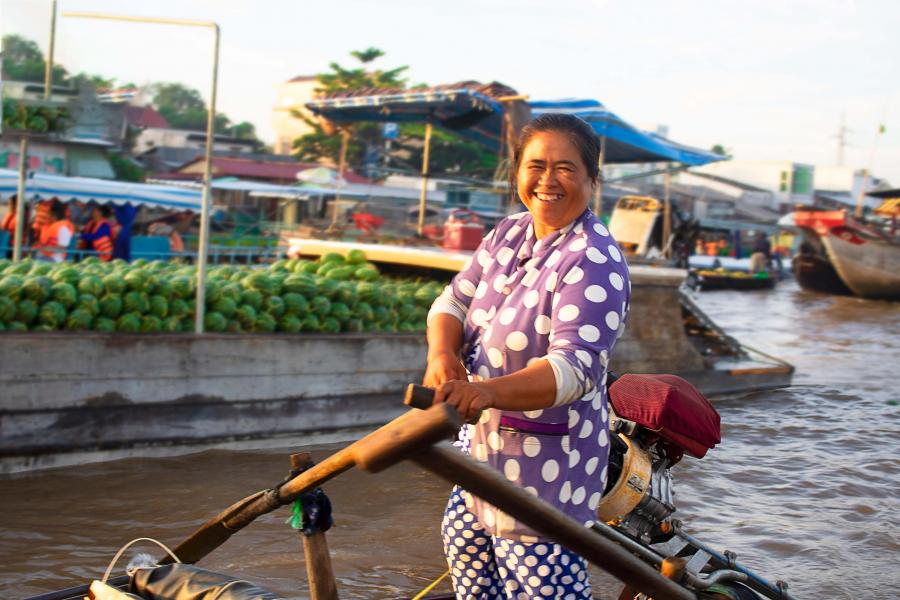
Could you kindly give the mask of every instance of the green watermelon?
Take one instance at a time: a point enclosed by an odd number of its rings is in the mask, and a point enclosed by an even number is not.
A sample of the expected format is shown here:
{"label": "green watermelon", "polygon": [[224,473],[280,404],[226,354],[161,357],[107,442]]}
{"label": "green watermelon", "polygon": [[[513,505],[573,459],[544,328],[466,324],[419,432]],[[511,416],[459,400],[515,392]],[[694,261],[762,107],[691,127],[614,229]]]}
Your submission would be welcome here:
{"label": "green watermelon", "polygon": [[265,302],[264,312],[268,313],[277,319],[283,315],[285,311],[285,304],[283,300],[280,296],[270,296]]}
{"label": "green watermelon", "polygon": [[341,302],[334,302],[331,307],[330,316],[332,316],[340,322],[344,322],[349,320],[352,315],[349,307],[345,304]]}
{"label": "green watermelon", "polygon": [[205,313],[204,320],[204,330],[211,332],[223,332],[227,324],[227,319],[220,313],[213,311]]}
{"label": "green watermelon", "polygon": [[258,315],[256,309],[249,305],[245,304],[238,307],[235,313],[236,320],[241,323],[242,326],[247,329],[251,329]]}
{"label": "green watermelon", "polygon": [[67,265],[58,267],[51,270],[50,277],[54,282],[65,282],[74,285],[78,284],[80,277],[80,272],[75,268]]}
{"label": "green watermelon", "polygon": [[274,317],[267,313],[260,313],[254,323],[253,331],[264,333],[270,333],[275,331],[277,323]]}
{"label": "green watermelon", "polygon": [[263,295],[258,291],[251,289],[243,291],[241,303],[245,305],[249,306],[258,311],[262,307],[263,299]]}
{"label": "green watermelon", "polygon": [[342,254],[334,252],[330,252],[322,255],[319,259],[319,264],[333,263],[339,265],[345,264],[345,260]]}
{"label": "green watermelon", "polygon": [[380,286],[376,284],[368,282],[361,282],[356,285],[356,290],[361,301],[367,302],[371,302],[377,298],[380,290]]}
{"label": "green watermelon", "polygon": [[229,298],[236,303],[241,302],[243,290],[239,284],[235,282],[229,282],[223,286],[222,291],[223,297]]}
{"label": "green watermelon", "polygon": [[100,332],[109,333],[116,331],[116,324],[114,320],[107,317],[102,316],[96,318],[93,322],[93,330]]}
{"label": "green watermelon", "polygon": [[26,298],[17,302],[15,320],[25,325],[29,325],[36,319],[39,309],[38,304],[34,301]]}
{"label": "green watermelon", "polygon": [[375,317],[371,305],[365,302],[359,302],[354,309],[355,315],[364,321],[374,321]]}
{"label": "green watermelon", "polygon": [[153,283],[147,279],[149,277],[139,270],[131,269],[123,276],[128,290],[135,292],[145,292]]}
{"label": "green watermelon", "polygon": [[289,314],[282,317],[278,322],[277,329],[278,331],[292,334],[299,333],[302,327],[302,321],[296,316]]}
{"label": "green watermelon", "polygon": [[340,302],[345,304],[352,308],[359,302],[359,295],[356,288],[356,284],[352,282],[341,282],[338,286],[334,299],[336,302]]}
{"label": "green watermelon", "polygon": [[170,316],[164,320],[162,324],[161,331],[168,333],[177,333],[181,331],[181,318],[176,316]]}
{"label": "green watermelon", "polygon": [[348,265],[346,266],[341,266],[330,270],[324,274],[326,277],[340,281],[345,281],[350,279],[354,275],[356,268],[352,265]]}
{"label": "green watermelon", "polygon": [[74,331],[91,329],[91,327],[93,320],[93,315],[86,310],[81,308],[77,308],[70,312],[65,322],[65,329]]}
{"label": "green watermelon", "polygon": [[245,289],[250,289],[255,290],[265,295],[271,295],[274,287],[273,282],[269,275],[266,271],[258,270],[260,271],[255,271],[243,279],[241,282]]}
{"label": "green watermelon", "polygon": [[169,304],[169,313],[170,317],[180,318],[189,314],[190,310],[186,301],[180,298],[173,298]]}
{"label": "green watermelon", "polygon": [[16,304],[14,300],[5,296],[0,296],[0,322],[6,322],[14,320],[16,313]]}
{"label": "green watermelon", "polygon": [[229,319],[226,324],[225,331],[227,333],[243,333],[244,331],[243,327],[240,322],[234,319]]}
{"label": "green watermelon", "polygon": [[340,322],[335,318],[330,316],[326,317],[322,320],[322,333],[339,333],[341,329]]}
{"label": "green watermelon", "polygon": [[9,274],[0,279],[0,296],[6,297],[17,301],[20,297],[24,280],[20,275],[13,274]]}
{"label": "green watermelon", "polygon": [[102,281],[105,289],[108,294],[123,294],[127,288],[127,284],[123,276],[118,273],[112,273],[103,277]]}
{"label": "green watermelon", "polygon": [[104,292],[104,284],[101,278],[95,275],[83,275],[79,281],[78,286],[78,292],[82,294],[89,294],[98,297],[102,296]]}
{"label": "green watermelon", "polygon": [[7,324],[7,331],[11,333],[16,332],[28,332],[28,326],[20,321],[13,321]]}
{"label": "green watermelon", "polygon": [[212,304],[208,304],[212,311],[221,313],[225,318],[230,318],[236,313],[237,306],[234,300],[229,297],[224,296]]}
{"label": "green watermelon", "polygon": [[321,277],[325,276],[334,269],[340,268],[344,265],[342,263],[332,262],[326,262],[324,263],[320,263],[315,272],[315,274]]}
{"label": "green watermelon", "polygon": [[222,297],[222,289],[223,285],[220,280],[213,279],[211,280],[207,280],[205,284],[205,300],[207,305],[214,303]]}
{"label": "green watermelon", "polygon": [[161,295],[156,294],[149,297],[149,313],[160,319],[164,319],[168,315],[169,307],[168,303],[165,297]]}
{"label": "green watermelon", "polygon": [[76,305],[76,309],[86,310],[93,317],[97,316],[100,312],[100,307],[98,299],[94,296],[90,294],[81,294]]}
{"label": "green watermelon", "polygon": [[299,272],[305,274],[315,274],[320,266],[320,264],[315,262],[308,262],[308,261],[298,266]]}
{"label": "green watermelon", "polygon": [[167,300],[173,297],[173,290],[171,281],[167,276],[163,275],[157,279],[156,284],[153,289],[152,293],[161,296]]}
{"label": "green watermelon", "polygon": [[52,300],[43,304],[40,308],[38,315],[38,323],[55,329],[61,327],[65,320],[67,313],[66,308],[60,303]]}
{"label": "green watermelon", "polygon": [[324,277],[317,277],[315,281],[319,290],[319,294],[329,299],[333,298],[337,292],[338,288],[338,281]]}
{"label": "green watermelon", "polygon": [[303,317],[301,329],[304,333],[305,332],[315,333],[320,332],[322,327],[320,319],[313,313],[308,313]]}
{"label": "green watermelon", "polygon": [[78,294],[75,287],[69,283],[61,282],[57,282],[51,288],[51,298],[62,305],[66,308],[73,306],[76,302],[78,298]]}
{"label": "green watermelon", "polygon": [[323,296],[317,296],[310,302],[310,309],[320,317],[324,317],[330,314],[331,310],[331,302]]}
{"label": "green watermelon", "polygon": [[123,307],[122,297],[115,294],[107,294],[102,297],[99,302],[100,306],[100,311],[103,316],[109,319],[115,319],[121,314]]}
{"label": "green watermelon", "polygon": [[352,318],[342,324],[342,330],[347,332],[356,333],[362,332],[364,329],[362,320],[357,318]]}
{"label": "green watermelon", "polygon": [[366,257],[365,252],[359,249],[351,249],[347,254],[346,258],[346,262],[352,264],[361,264],[366,262]]}
{"label": "green watermelon", "polygon": [[356,279],[362,281],[374,281],[378,279],[380,275],[378,270],[374,265],[368,264],[367,265],[361,266],[355,269],[353,276]]}
{"label": "green watermelon", "polygon": [[141,324],[140,331],[143,333],[159,333],[162,329],[162,321],[159,317],[152,315],[146,315],[141,318]]}
{"label": "green watermelon", "polygon": [[288,268],[288,260],[280,259],[271,264],[268,268],[272,271],[284,271],[286,272],[292,270]]}
{"label": "green watermelon", "polygon": [[22,286],[22,296],[27,299],[39,304],[41,304],[49,299],[51,294],[51,289],[54,282],[48,277],[41,275],[30,276],[25,279]]}
{"label": "green watermelon", "polygon": [[299,315],[301,316],[309,310],[309,303],[303,295],[297,293],[287,292],[282,298],[284,302],[285,310],[286,314],[291,315]]}
{"label": "green watermelon", "polygon": [[283,283],[283,290],[287,293],[295,293],[304,295],[308,299],[314,297],[318,292],[318,288],[314,277],[304,274],[293,274],[285,279]]}
{"label": "green watermelon", "polygon": [[187,276],[178,276],[173,278],[170,282],[173,296],[177,298],[186,299],[194,295],[195,288],[193,279]]}
{"label": "green watermelon", "polygon": [[149,308],[149,299],[148,295],[142,292],[130,291],[123,296],[123,309],[127,314],[132,312],[140,314],[148,312]]}

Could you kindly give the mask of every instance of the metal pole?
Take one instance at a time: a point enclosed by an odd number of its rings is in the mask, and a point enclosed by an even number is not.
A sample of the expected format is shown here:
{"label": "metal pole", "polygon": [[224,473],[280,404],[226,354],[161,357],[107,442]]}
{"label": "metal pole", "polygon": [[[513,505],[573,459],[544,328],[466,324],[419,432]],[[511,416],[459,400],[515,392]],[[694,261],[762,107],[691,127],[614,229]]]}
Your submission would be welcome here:
{"label": "metal pole", "polygon": [[860,189],[857,195],[857,202],[854,213],[855,219],[862,219],[864,212],[864,201],[866,194],[866,186],[867,188],[869,174],[868,169],[863,169],[863,175]]}
{"label": "metal pole", "polygon": [[665,252],[665,257],[667,258],[671,255],[670,248],[669,239],[671,235],[671,208],[670,195],[671,173],[668,169],[664,176],[664,216],[663,231],[662,248]]}
{"label": "metal pole", "polygon": [[594,214],[599,218],[602,213],[602,200],[603,178],[603,170],[605,158],[605,151],[606,139],[603,135],[600,140],[601,146],[598,163],[598,177],[595,189],[594,204]]}
{"label": "metal pole", "polygon": [[213,64],[209,111],[207,122],[207,134],[205,154],[204,184],[202,197],[201,218],[197,264],[197,281],[195,315],[195,334],[202,334],[204,325],[206,268],[209,240],[209,224],[211,197],[212,153],[213,146],[217,88],[217,79],[219,58],[220,30],[218,25],[213,22],[214,40]]}
{"label": "metal pole", "polygon": [[48,48],[48,58],[45,64],[44,91],[44,99],[49,100],[52,86],[52,74],[54,57],[55,41],[55,35],[57,8],[57,0],[52,0],[51,5],[51,24]]}
{"label": "metal pole", "polygon": [[417,230],[418,235],[422,236],[424,232],[425,211],[426,205],[427,188],[429,172],[429,164],[430,146],[433,124],[433,117],[430,113],[426,124],[422,168],[422,184],[420,196],[418,221]]}
{"label": "metal pole", "polygon": [[13,257],[13,261],[19,261],[22,257],[22,245],[24,229],[26,179],[28,139],[23,136],[20,141],[19,164],[16,212],[16,222],[14,236]]}

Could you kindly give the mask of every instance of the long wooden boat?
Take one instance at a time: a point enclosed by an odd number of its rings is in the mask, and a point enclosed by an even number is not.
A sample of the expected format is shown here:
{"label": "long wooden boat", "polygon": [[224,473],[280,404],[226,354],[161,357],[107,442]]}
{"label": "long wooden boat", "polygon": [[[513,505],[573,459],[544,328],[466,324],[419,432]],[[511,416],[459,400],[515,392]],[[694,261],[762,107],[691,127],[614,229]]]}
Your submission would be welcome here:
{"label": "long wooden boat", "polygon": [[[810,234],[814,234],[824,249],[835,272],[846,287],[855,295],[866,298],[881,299],[900,299],[900,240],[876,227],[860,222],[848,215],[846,210],[832,211],[805,210],[793,212],[794,224]],[[821,287],[833,288],[826,269],[819,264],[818,269],[826,275]]]}
{"label": "long wooden boat", "polygon": [[753,290],[770,290],[775,288],[777,278],[767,273],[759,274],[750,274],[738,271],[698,270],[693,268],[688,274],[687,285],[701,291],[728,290],[748,291]]}

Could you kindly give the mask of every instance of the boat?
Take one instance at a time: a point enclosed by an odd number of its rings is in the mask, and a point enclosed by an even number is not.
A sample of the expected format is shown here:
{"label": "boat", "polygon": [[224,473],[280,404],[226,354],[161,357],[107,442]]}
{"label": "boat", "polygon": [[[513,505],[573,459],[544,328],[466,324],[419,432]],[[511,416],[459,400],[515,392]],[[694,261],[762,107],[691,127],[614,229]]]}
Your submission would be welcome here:
{"label": "boat", "polygon": [[[815,210],[799,210],[792,213],[792,223],[807,234],[807,240],[814,248],[817,241],[824,250],[830,264],[841,281],[853,295],[873,299],[900,299],[900,237],[890,232],[877,221],[864,222],[850,216],[846,210],[825,211]],[[829,270],[814,258],[808,258],[800,264],[806,264],[805,280],[817,272],[826,274],[823,282],[812,285],[821,289],[835,288]],[[816,256],[816,254],[807,252],[807,256]]]}
{"label": "boat", "polygon": [[687,285],[697,290],[703,291],[720,290],[739,290],[743,291],[754,290],[770,290],[775,288],[777,277],[767,271],[762,271],[754,273],[717,268],[719,269],[691,269],[688,274]]}
{"label": "boat", "polygon": [[[36,596],[27,600],[82,600],[88,593],[93,600],[136,598],[175,600],[186,597],[232,600],[281,599],[250,582],[193,566],[255,520],[282,507],[293,507],[292,527],[301,533],[311,597],[318,600],[336,600],[339,592],[325,535],[333,524],[331,503],[320,486],[354,467],[375,474],[401,461],[410,460],[444,480],[461,486],[547,538],[574,551],[627,586],[619,598],[656,598],[660,600],[795,600],[784,581],[770,581],[749,568],[730,551],[721,552],[688,533],[689,528],[677,518],[671,470],[687,455],[700,460],[721,441],[720,417],[708,400],[686,381],[669,375],[628,375],[610,378],[609,394],[612,416],[610,426],[609,480],[597,506],[595,522],[588,528],[505,478],[502,473],[445,443],[463,425],[454,409],[444,404],[433,405],[433,390],[410,384],[403,403],[411,409],[384,426],[315,465],[308,453],[291,454],[289,477],[238,501],[207,521],[172,550],[158,541],[143,537],[126,544],[113,559],[102,580]],[[123,575],[109,579],[118,559],[136,541],[156,542],[167,552],[159,559],[145,555]],[[455,596],[444,594],[427,595],[433,584],[414,598],[450,600]]]}

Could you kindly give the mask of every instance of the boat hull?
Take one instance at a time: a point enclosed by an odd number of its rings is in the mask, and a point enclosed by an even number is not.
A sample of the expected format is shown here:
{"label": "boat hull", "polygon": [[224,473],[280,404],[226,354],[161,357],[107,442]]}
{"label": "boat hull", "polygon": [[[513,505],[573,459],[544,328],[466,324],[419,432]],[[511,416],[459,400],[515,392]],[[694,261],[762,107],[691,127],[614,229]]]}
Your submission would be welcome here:
{"label": "boat hull", "polygon": [[826,256],[820,256],[812,254],[799,254],[793,258],[792,267],[794,276],[800,287],[807,290],[836,295],[852,295],[852,292],[841,279],[835,269]]}
{"label": "boat hull", "polygon": [[828,234],[822,237],[822,242],[837,273],[853,294],[864,298],[900,300],[900,245],[874,236],[863,230],[850,227],[839,227],[829,230]]}

